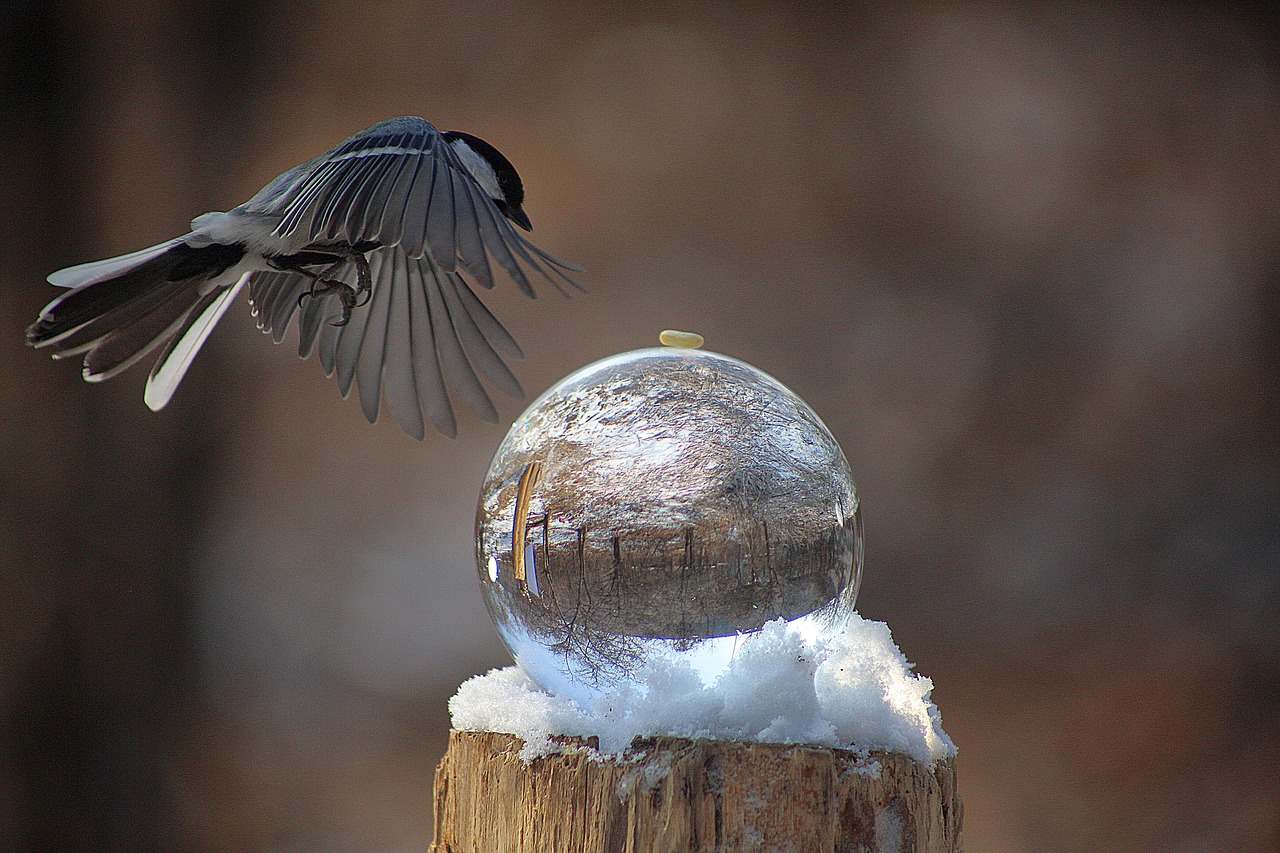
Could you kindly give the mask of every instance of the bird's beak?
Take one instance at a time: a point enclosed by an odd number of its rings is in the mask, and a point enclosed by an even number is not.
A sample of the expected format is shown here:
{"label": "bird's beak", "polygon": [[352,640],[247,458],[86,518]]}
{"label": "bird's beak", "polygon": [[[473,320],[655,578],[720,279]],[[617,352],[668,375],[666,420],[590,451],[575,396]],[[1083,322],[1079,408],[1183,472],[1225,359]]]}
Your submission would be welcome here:
{"label": "bird's beak", "polygon": [[531,232],[533,228],[528,217],[520,206],[507,211],[507,217],[524,230]]}

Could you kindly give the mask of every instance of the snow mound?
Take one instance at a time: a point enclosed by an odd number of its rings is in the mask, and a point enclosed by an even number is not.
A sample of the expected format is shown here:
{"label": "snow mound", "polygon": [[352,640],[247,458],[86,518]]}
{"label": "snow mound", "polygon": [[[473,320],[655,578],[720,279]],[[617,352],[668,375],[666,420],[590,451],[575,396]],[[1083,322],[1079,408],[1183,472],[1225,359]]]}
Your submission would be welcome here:
{"label": "snow mound", "polygon": [[813,745],[867,751],[876,750],[903,753],[926,765],[955,754],[956,747],[942,728],[939,711],[930,699],[932,681],[911,672],[912,666],[895,644],[886,623],[864,620],[855,613],[840,633],[825,643],[806,641],[779,619],[744,639],[730,667],[712,684],[706,685],[688,663],[674,658],[654,660],[638,673],[635,683],[622,684],[584,707],[571,700],[546,693],[518,666],[497,669],[464,682],[449,704],[454,729],[503,732],[518,736],[526,743],[521,754],[527,760],[565,749],[555,736],[598,737],[600,753],[615,755],[624,752],[636,737],[670,736]]}

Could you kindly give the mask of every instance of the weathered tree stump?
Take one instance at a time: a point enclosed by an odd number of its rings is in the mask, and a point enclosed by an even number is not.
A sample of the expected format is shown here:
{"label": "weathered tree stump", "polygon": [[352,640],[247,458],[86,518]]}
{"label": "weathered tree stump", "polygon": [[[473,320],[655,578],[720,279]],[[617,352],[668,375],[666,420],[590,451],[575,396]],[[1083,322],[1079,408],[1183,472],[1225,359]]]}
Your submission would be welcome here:
{"label": "weathered tree stump", "polygon": [[519,756],[522,740],[508,734],[454,731],[435,777],[435,853],[729,853],[736,851],[816,853],[953,853],[961,850],[962,804],[957,792],[954,762],[943,759],[932,770],[901,754],[866,754],[815,747],[664,737],[637,741],[623,758],[604,757],[582,746],[526,764]]}

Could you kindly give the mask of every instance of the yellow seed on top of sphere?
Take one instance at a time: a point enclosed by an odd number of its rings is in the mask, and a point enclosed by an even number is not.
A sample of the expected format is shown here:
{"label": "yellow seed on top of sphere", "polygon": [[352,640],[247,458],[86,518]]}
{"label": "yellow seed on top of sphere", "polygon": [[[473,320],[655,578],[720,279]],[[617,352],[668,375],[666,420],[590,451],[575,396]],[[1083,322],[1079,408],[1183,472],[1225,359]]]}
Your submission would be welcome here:
{"label": "yellow seed on top of sphere", "polygon": [[688,348],[696,349],[702,347],[705,338],[696,333],[674,330],[663,330],[659,336],[660,343],[665,346]]}

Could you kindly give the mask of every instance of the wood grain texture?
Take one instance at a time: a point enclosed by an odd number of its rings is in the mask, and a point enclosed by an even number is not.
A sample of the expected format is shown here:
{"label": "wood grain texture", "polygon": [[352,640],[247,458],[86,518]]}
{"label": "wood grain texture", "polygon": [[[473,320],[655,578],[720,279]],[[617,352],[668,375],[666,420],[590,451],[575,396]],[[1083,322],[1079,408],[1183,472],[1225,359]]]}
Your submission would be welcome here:
{"label": "wood grain texture", "polygon": [[431,853],[735,853],[739,851],[818,853],[954,853],[961,850],[962,805],[957,790],[954,762],[946,759],[930,769],[901,754],[865,754],[816,747],[673,738],[638,740],[623,758],[605,758],[582,746],[526,764],[520,757],[521,739],[501,733],[454,731],[435,778],[435,839]]}

